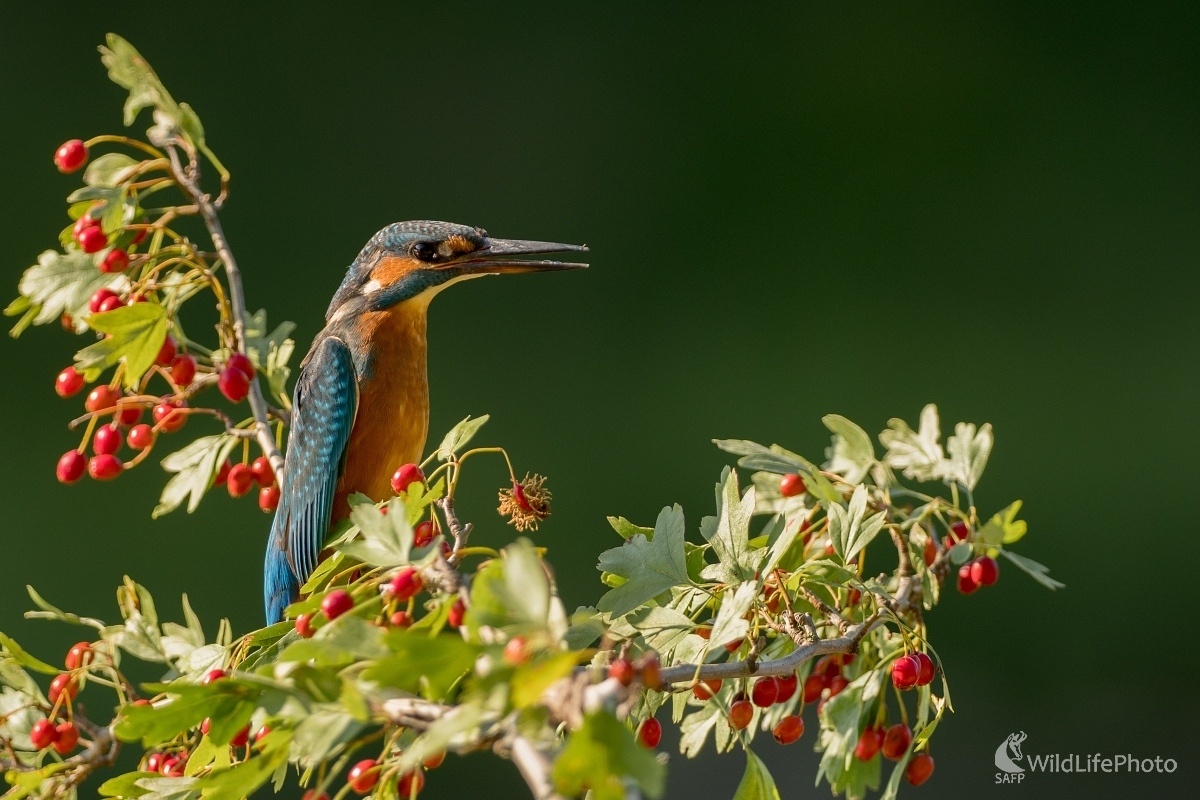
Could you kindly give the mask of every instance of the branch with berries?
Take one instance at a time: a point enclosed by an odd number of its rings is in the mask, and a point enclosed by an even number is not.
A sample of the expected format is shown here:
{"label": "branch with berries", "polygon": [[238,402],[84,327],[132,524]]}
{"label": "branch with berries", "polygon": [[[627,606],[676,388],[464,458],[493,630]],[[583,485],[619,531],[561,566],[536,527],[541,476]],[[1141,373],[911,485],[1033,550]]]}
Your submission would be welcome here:
{"label": "branch with berries", "polygon": [[[836,795],[857,799],[876,789],[891,800],[904,782],[918,787],[933,775],[932,737],[950,702],[947,670],[929,638],[924,618],[945,598],[951,575],[961,596],[996,584],[1002,558],[1051,590],[1061,587],[1044,566],[1013,551],[1026,533],[1019,502],[982,514],[974,496],[994,445],[991,426],[960,423],[944,441],[936,407],[924,408],[916,430],[894,418],[876,440],[844,416],[824,417],[832,439],[820,464],[779,446],[724,439],[716,444],[738,458],[716,484],[716,508],[690,533],[681,507],[665,507],[651,526],[609,518],[621,542],[598,557],[605,592],[596,605],[566,612],[544,549],[530,541],[550,515],[551,494],[542,475],[519,475],[500,446],[470,447],[488,417],[460,421],[421,463],[398,465],[386,501],[352,495],[350,516],[329,532],[323,558],[281,623],[235,637],[227,620],[207,631],[183,597],[181,622],[162,621],[150,592],[129,578],[117,591],[119,623],[64,612],[30,588],[34,617],[93,629],[95,635],[71,648],[59,669],[0,633],[0,758],[11,797],[63,798],[96,777],[101,796],[150,800],[234,800],[289,782],[305,786],[307,800],[415,798],[444,758],[487,749],[513,762],[535,798],[660,799],[665,788],[666,754],[658,752],[665,719],[679,726],[682,757],[743,750],[746,765],[738,799],[778,797],[773,778],[753,748],[760,733],[789,746],[813,727],[822,778]],[[67,198],[72,223],[20,280],[13,333],[55,321],[89,340],[55,382],[63,398],[89,390],[82,415],[68,425],[83,437],[58,463],[59,480],[112,479],[147,460],[160,439],[197,418],[213,428],[161,460],[170,477],[153,515],[196,506],[215,485],[241,497],[257,485],[263,511],[276,508],[287,420],[291,322],[269,329],[265,312],[247,313],[240,272],[218,219],[231,177],[210,149],[195,111],[171,97],[148,64],[125,40],[111,35],[101,54],[113,80],[129,91],[124,122],[150,107],[155,123],[143,141],[121,135],[69,141],[54,156],[62,173],[83,172],[84,185]],[[501,549],[471,544],[473,528],[455,510],[461,481],[478,456],[503,458],[510,479],[498,492],[498,514],[519,536]],[[212,300],[211,335],[203,341],[186,333],[180,309],[201,296]],[[79,699],[106,697],[118,710],[106,724],[89,720]],[[129,659],[159,668],[161,680],[137,686],[124,671]],[[120,747],[141,747],[137,769],[112,775]],[[220,186],[206,187],[200,171],[212,168]]]}

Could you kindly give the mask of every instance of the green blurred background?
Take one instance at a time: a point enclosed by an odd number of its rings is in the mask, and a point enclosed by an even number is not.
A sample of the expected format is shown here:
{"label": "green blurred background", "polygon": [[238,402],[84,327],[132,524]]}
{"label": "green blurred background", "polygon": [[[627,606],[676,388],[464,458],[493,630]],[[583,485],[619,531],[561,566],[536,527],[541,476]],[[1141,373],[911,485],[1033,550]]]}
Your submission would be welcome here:
{"label": "green blurred background", "polygon": [[[296,322],[305,349],[346,266],[372,232],[392,221],[424,217],[482,225],[496,235],[587,242],[593,250],[589,272],[474,282],[443,295],[432,308],[430,368],[435,436],[466,414],[493,414],[483,439],[509,446],[519,467],[550,475],[556,513],[535,538],[550,548],[569,607],[600,596],[594,557],[616,541],[602,517],[616,512],[646,523],[664,503],[682,502],[694,531],[725,459],[710,437],[751,437],[819,457],[827,440],[820,415],[839,411],[874,431],[934,400],[948,425],[959,419],[995,424],[998,444],[978,496],[986,512],[1020,496],[1032,530],[1018,551],[1049,564],[1068,589],[1051,594],[1006,565],[999,586],[966,599],[955,594],[929,618],[932,633],[950,671],[956,708],[933,741],[938,774],[913,796],[1192,796],[1198,748],[1192,579],[1196,568],[1197,286],[1193,276],[1200,237],[1200,19],[1195,4],[895,3],[840,7],[696,5],[672,10],[634,2],[499,9],[458,3],[320,4],[162,5],[7,4],[0,60],[0,249],[9,288],[65,223],[62,200],[77,182],[54,172],[50,154],[63,139],[119,130],[123,92],[106,80],[94,49],[108,29],[123,33],[149,58],[175,96],[194,105],[235,182],[224,220],[246,276],[250,306]],[[210,629],[225,615],[239,632],[260,624],[260,555],[269,521],[248,501],[213,495],[195,515],[148,519],[164,476],[153,466],[112,485],[58,486],[52,465],[75,438],[63,427],[78,405],[57,400],[51,383],[79,342],[49,327],[0,345],[6,369],[0,627],[51,661],[79,632],[22,620],[27,582],[64,607],[114,618],[113,589],[126,571],[149,586],[169,613],[185,590]],[[1019,787],[993,786],[992,751],[1013,730],[1027,732],[1026,753],[1129,753],[1178,759],[1174,776],[1031,776]],[[427,796],[525,797],[512,767],[480,755],[434,773]],[[672,760],[670,797],[731,797],[743,759]],[[812,732],[792,748],[762,747],[786,798],[815,795]],[[509,536],[491,510],[502,470],[494,463],[473,474],[465,508],[491,542]]]}

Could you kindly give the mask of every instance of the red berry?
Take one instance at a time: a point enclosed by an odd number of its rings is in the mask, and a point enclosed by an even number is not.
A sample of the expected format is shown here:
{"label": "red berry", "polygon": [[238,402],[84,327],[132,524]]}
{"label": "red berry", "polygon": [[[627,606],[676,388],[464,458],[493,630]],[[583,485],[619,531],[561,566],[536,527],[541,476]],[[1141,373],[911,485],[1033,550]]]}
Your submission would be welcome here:
{"label": "red berry", "polygon": [[302,796],[301,800],[330,800],[328,794],[321,792],[319,793],[315,790],[307,790]]}
{"label": "red berry", "polygon": [[144,227],[137,230],[137,232],[131,242],[133,245],[137,245],[144,241],[146,237],[148,232],[147,228]]}
{"label": "red berry", "polygon": [[923,555],[924,562],[927,567],[932,565],[936,559],[937,555],[937,548],[931,535],[924,546]]}
{"label": "red berry", "polygon": [[829,656],[832,663],[836,665],[839,669],[852,663],[855,659],[855,653],[840,653]]}
{"label": "red berry", "polygon": [[897,723],[886,730],[881,748],[884,756],[893,761],[898,761],[904,755],[912,741],[912,733],[906,724]]}
{"label": "red berry", "polygon": [[98,308],[98,312],[103,313],[111,311],[124,306],[124,304],[119,297],[113,296],[114,297],[109,297],[102,301]]}
{"label": "red berry", "polygon": [[248,356],[242,353],[235,352],[229,356],[225,363],[226,369],[235,369],[244,373],[248,380],[254,378],[255,374],[255,368],[252,362]]}
{"label": "red berry", "polygon": [[214,485],[225,485],[232,467],[232,466],[228,460],[225,460],[220,466],[214,479]]}
{"label": "red berry", "polygon": [[642,684],[648,688],[656,690],[661,687],[660,664],[658,657],[652,654],[645,659],[642,669]]}
{"label": "red berry", "polygon": [[743,638],[738,640],[732,641],[725,644],[724,646],[728,653],[732,653],[736,652],[741,646],[744,640]]}
{"label": "red berry", "polygon": [[250,378],[239,369],[228,366],[220,372],[218,380],[218,387],[221,393],[230,401],[236,403],[241,402],[249,394]]}
{"label": "red berry", "polygon": [[696,698],[703,701],[710,699],[721,690],[722,683],[722,679],[710,679],[700,681],[693,686],[693,693]]}
{"label": "red berry", "polygon": [[79,737],[79,731],[73,722],[65,721],[56,726],[57,739],[53,744],[55,751],[61,755],[66,755],[75,749],[78,743]]}
{"label": "red berry", "polygon": [[184,751],[178,754],[165,757],[162,763],[160,770],[161,774],[167,777],[183,777],[185,770],[187,759],[187,753]]}
{"label": "red berry", "polygon": [[783,497],[793,497],[802,494],[806,491],[806,486],[804,481],[799,474],[791,473],[783,476],[781,480],[779,489],[780,493]]}
{"label": "red berry", "polygon": [[236,464],[231,468],[227,478],[226,485],[230,496],[236,498],[245,495],[250,489],[254,482],[254,478],[253,474],[248,466],[244,464]]}
{"label": "red berry", "polygon": [[411,567],[404,567],[394,576],[389,584],[393,597],[400,601],[407,601],[421,591],[423,587],[423,581],[419,572]]}
{"label": "red berry", "polygon": [[891,674],[893,684],[897,689],[904,690],[910,689],[917,685],[917,681],[920,673],[920,663],[914,655],[905,655],[895,660],[892,665]]}
{"label": "red berry", "polygon": [[913,786],[919,786],[928,780],[934,770],[934,759],[926,752],[915,754],[907,765],[905,771],[905,780]]}
{"label": "red berry", "polygon": [[796,692],[798,687],[798,681],[797,677],[794,673],[783,677],[776,678],[778,691],[776,701],[777,705],[783,703],[791,699]]}
{"label": "red berry", "polygon": [[529,660],[529,655],[526,650],[527,643],[523,636],[514,636],[507,641],[502,654],[503,660],[511,666],[519,666],[525,663]]}
{"label": "red berry", "polygon": [[422,771],[418,769],[414,772],[406,773],[400,776],[397,785],[397,790],[399,797],[403,800],[414,797],[422,791],[425,781]]}
{"label": "red berry", "polygon": [[882,728],[878,726],[870,726],[863,730],[856,745],[854,752],[855,757],[862,761],[869,761],[877,754],[882,744],[884,733]]}
{"label": "red berry", "polygon": [[85,401],[85,409],[90,412],[97,412],[112,409],[120,395],[108,386],[102,385],[95,388],[90,392]]}
{"label": "red berry", "polygon": [[73,139],[65,142],[55,151],[54,162],[59,171],[65,174],[74,172],[84,165],[88,158],[88,147],[81,139]]}
{"label": "red berry", "polygon": [[423,520],[414,529],[414,547],[426,547],[432,542],[436,534],[434,523],[430,520]]}
{"label": "red berry", "polygon": [[379,768],[374,760],[367,759],[356,763],[350,770],[347,777],[347,782],[351,789],[359,794],[365,794],[371,791],[377,783],[379,775]]}
{"label": "red berry", "polygon": [[32,744],[39,751],[49,747],[54,744],[57,738],[57,730],[54,723],[48,719],[42,719],[33,724],[29,737]]}
{"label": "red berry", "polygon": [[967,524],[961,521],[957,521],[951,525],[950,532],[955,543],[966,541],[969,538],[970,530]]}
{"label": "red berry", "polygon": [[90,642],[81,641],[71,647],[65,659],[65,665],[68,670],[75,670],[84,666],[91,652]]}
{"label": "red berry", "polygon": [[609,677],[615,679],[624,686],[629,686],[633,681],[636,676],[636,671],[631,661],[627,658],[619,657],[612,662],[609,666],[608,673]]}
{"label": "red berry", "polygon": [[115,425],[110,423],[98,427],[93,434],[92,445],[96,454],[114,454],[120,449],[123,437],[119,428]]}
{"label": "red berry", "polygon": [[695,634],[701,637],[702,639],[707,640],[710,638],[711,632],[711,626],[701,626],[695,629]]}
{"label": "red berry", "polygon": [[246,725],[236,733],[230,741],[230,746],[237,748],[243,747],[248,743],[250,734],[250,726]]}
{"label": "red berry", "polygon": [[926,652],[919,652],[914,654],[919,666],[918,672],[917,685],[922,686],[927,685],[932,682],[935,676],[935,666],[931,657]]}
{"label": "red berry", "polygon": [[202,722],[200,726],[200,730],[202,734],[206,736],[210,734],[211,728],[211,718],[205,718]]}
{"label": "red berry", "polygon": [[794,715],[790,715],[782,718],[772,730],[772,735],[779,744],[787,745],[796,741],[803,735],[805,726],[803,720],[798,716]]}
{"label": "red berry", "polygon": [[778,681],[773,677],[769,676],[760,679],[755,682],[751,689],[751,699],[754,705],[763,708],[769,707],[775,703],[778,697]]}
{"label": "red berry", "polygon": [[146,760],[144,767],[144,771],[157,773],[160,772],[164,757],[162,753],[155,752],[150,754]]}
{"label": "red berry", "polygon": [[837,695],[846,688],[849,682],[846,678],[839,674],[829,679],[828,686],[830,692],[829,697],[831,698]]}
{"label": "red berry", "polygon": [[636,733],[637,740],[640,745],[647,749],[652,749],[656,748],[661,740],[662,732],[662,727],[660,722],[654,717],[650,717],[642,722],[639,726]]}
{"label": "red berry", "polygon": [[461,627],[464,621],[466,608],[461,598],[456,598],[449,611],[447,621],[449,626],[456,628]]}
{"label": "red berry", "polygon": [[394,491],[398,494],[406,490],[412,483],[424,480],[424,476],[422,471],[418,465],[410,463],[400,466],[394,473],[391,480],[391,485]]}
{"label": "red berry", "polygon": [[60,372],[56,378],[55,385],[55,391],[61,397],[69,397],[79,392],[85,385],[85,377],[72,366],[68,366]]}
{"label": "red berry", "polygon": [[186,424],[188,415],[178,409],[186,407],[186,402],[179,400],[164,400],[152,408],[152,416],[159,431],[176,432]]}
{"label": "red berry", "polygon": [[411,626],[413,622],[411,615],[406,611],[395,611],[388,620],[391,626],[402,628],[406,628]]}
{"label": "red berry", "polygon": [[312,625],[312,614],[300,614],[295,621],[295,628],[298,634],[303,638],[310,638],[314,635],[315,631]]}
{"label": "red berry", "polygon": [[100,271],[106,273],[119,273],[125,271],[129,265],[129,258],[127,253],[123,250],[118,248],[114,248],[104,257],[99,265]]}
{"label": "red berry", "polygon": [[445,761],[446,751],[440,751],[440,752],[424,760],[423,765],[426,769],[430,770],[438,768]]}
{"label": "red berry", "polygon": [[838,655],[827,655],[819,659],[813,669],[813,674],[821,675],[827,680],[835,675],[840,674],[841,662]]}
{"label": "red berry", "polygon": [[56,676],[51,682],[47,696],[49,700],[52,704],[58,704],[60,698],[65,694],[67,699],[73,699],[78,695],[79,688],[70,675],[64,673]]}
{"label": "red berry", "polygon": [[816,674],[810,674],[805,680],[803,687],[803,702],[807,704],[815,701],[819,699],[823,691],[827,686],[827,682],[824,676]]}
{"label": "red berry", "polygon": [[258,503],[261,510],[266,513],[274,512],[278,506],[280,498],[280,490],[278,486],[263,487],[259,492]]}
{"label": "red berry", "polygon": [[56,472],[57,479],[63,484],[71,484],[75,482],[84,474],[87,464],[87,458],[77,450],[70,450],[63,454],[57,463]]}
{"label": "red berry", "polygon": [[141,424],[132,428],[127,435],[127,442],[130,448],[136,450],[143,450],[152,446],[154,439],[153,431],[150,425],[145,424]]}
{"label": "red berry", "polygon": [[100,227],[88,227],[80,231],[76,239],[81,249],[86,253],[92,254],[104,249],[108,243],[108,239],[106,235]]}
{"label": "red berry", "polygon": [[974,593],[979,587],[978,583],[972,578],[972,564],[968,563],[962,565],[958,572],[957,583],[957,587],[961,594],[968,595]]}
{"label": "red berry", "polygon": [[177,347],[175,341],[171,336],[167,336],[164,341],[156,358],[155,364],[161,367],[166,367],[170,365],[175,358],[177,353]]}
{"label": "red berry", "polygon": [[349,611],[354,607],[354,602],[352,596],[346,591],[341,589],[337,589],[326,595],[321,604],[321,608],[328,620],[334,620]]}
{"label": "red berry", "polygon": [[258,484],[263,487],[267,487],[272,486],[275,482],[275,473],[267,456],[259,456],[251,463],[250,468],[253,475]]}
{"label": "red berry", "polygon": [[228,673],[223,669],[213,669],[206,673],[205,677],[202,680],[202,685],[208,685],[214,682],[222,679],[228,677]]}
{"label": "red berry", "polygon": [[91,227],[96,227],[100,225],[100,221],[89,213],[79,217],[74,224],[71,232],[76,239],[79,235],[84,229]]}
{"label": "red berry", "polygon": [[100,454],[91,458],[88,464],[88,473],[94,480],[110,480],[119,476],[123,468],[122,462],[112,454]]}
{"label": "red berry", "polygon": [[114,417],[114,422],[126,426],[133,425],[141,418],[142,412],[142,408],[136,405],[126,404],[119,407]]}
{"label": "red berry", "polygon": [[745,729],[751,723],[754,711],[754,707],[749,701],[743,700],[739,700],[731,704],[729,715],[729,721],[732,728],[739,730]]}
{"label": "red berry", "polygon": [[982,556],[974,561],[971,565],[970,575],[973,582],[981,586],[990,586],[996,583],[998,576],[999,567],[995,559],[989,556]]}
{"label": "red berry", "polygon": [[254,734],[254,741],[256,745],[260,743],[271,733],[271,729],[267,726],[263,726]]}
{"label": "red berry", "polygon": [[90,299],[88,305],[90,311],[94,313],[99,312],[102,303],[111,298],[117,298],[119,301],[119,296],[114,292],[107,288],[101,288],[94,293]]}
{"label": "red berry", "polygon": [[197,364],[195,358],[187,354],[180,354],[175,356],[171,363],[171,379],[179,388],[185,388],[191,384],[196,373]]}

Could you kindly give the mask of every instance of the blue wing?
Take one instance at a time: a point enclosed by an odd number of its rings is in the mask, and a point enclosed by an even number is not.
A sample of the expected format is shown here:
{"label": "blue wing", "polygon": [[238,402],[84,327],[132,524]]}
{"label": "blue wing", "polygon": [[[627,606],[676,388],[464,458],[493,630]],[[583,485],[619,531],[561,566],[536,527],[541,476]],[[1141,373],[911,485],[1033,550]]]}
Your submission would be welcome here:
{"label": "blue wing", "polygon": [[292,423],[280,500],[274,520],[266,556],[264,584],[267,624],[282,621],[287,605],[295,601],[300,587],[314,570],[329,528],[333,502],[357,408],[358,396],[356,374],[350,351],[343,341],[329,336],[317,343],[304,365],[296,387],[292,412]]}

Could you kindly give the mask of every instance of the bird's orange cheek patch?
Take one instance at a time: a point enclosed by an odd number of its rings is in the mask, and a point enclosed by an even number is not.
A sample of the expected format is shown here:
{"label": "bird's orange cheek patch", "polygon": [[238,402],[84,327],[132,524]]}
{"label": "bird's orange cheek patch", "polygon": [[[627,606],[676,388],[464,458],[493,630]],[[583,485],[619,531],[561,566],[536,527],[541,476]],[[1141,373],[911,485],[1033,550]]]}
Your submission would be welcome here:
{"label": "bird's orange cheek patch", "polygon": [[371,270],[370,279],[376,281],[383,286],[389,286],[400,280],[404,275],[413,270],[415,266],[411,260],[393,257],[383,259]]}

